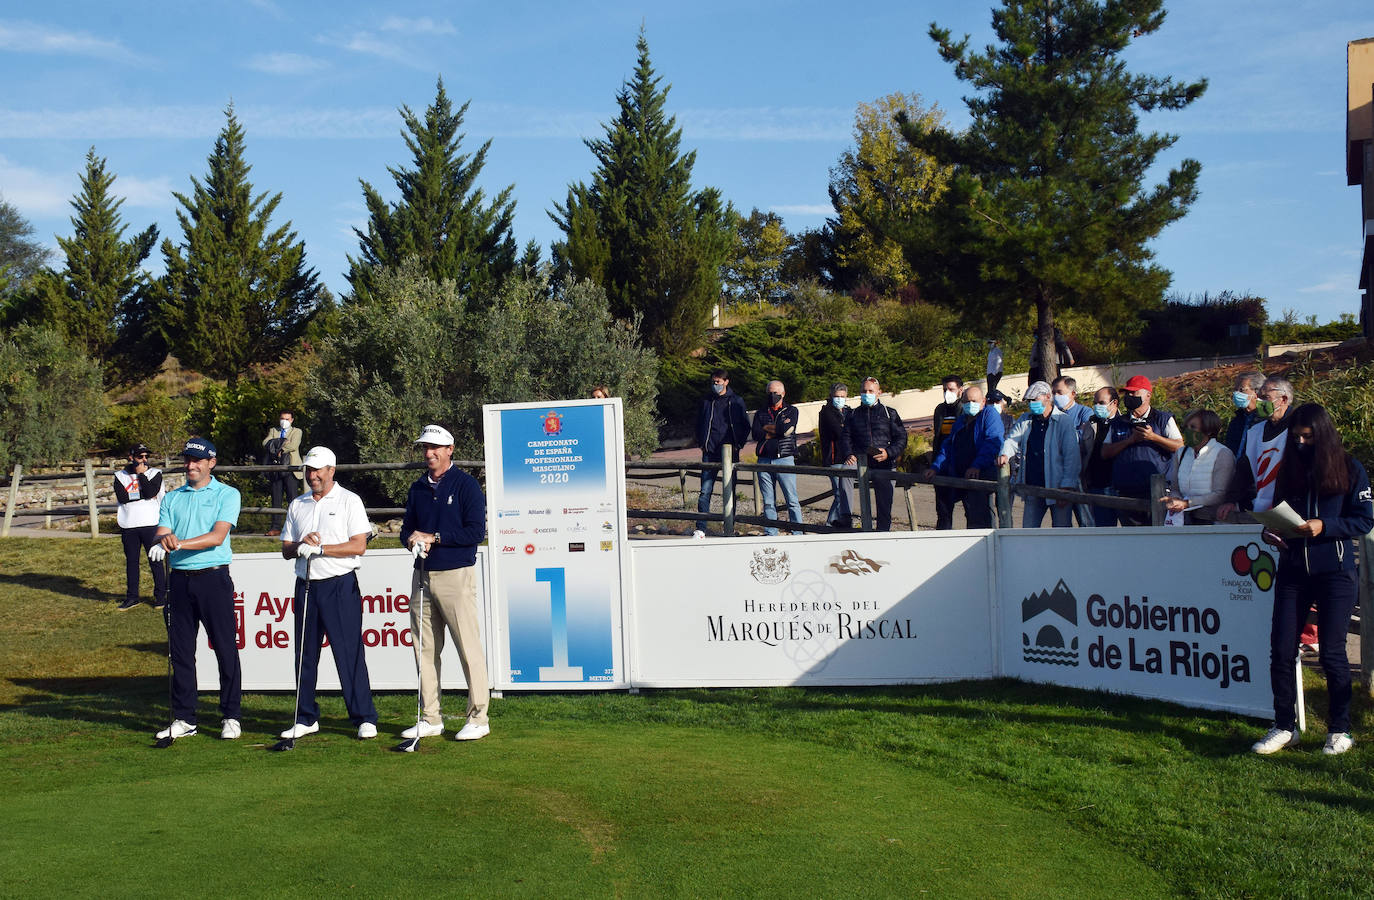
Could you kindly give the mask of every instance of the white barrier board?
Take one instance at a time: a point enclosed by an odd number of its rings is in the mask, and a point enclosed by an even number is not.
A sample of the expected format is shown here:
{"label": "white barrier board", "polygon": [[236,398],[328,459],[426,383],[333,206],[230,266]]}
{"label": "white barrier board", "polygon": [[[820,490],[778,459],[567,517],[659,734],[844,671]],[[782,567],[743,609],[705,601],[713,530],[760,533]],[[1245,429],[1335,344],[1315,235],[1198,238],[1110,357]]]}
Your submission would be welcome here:
{"label": "white barrier board", "polygon": [[876,684],[985,678],[994,676],[991,559],[988,532],[946,532],[916,535],[864,534],[644,542],[632,546],[634,591],[631,616],[631,681],[640,686],[711,686]]}
{"label": "white barrier board", "polygon": [[[294,690],[295,682],[293,642],[294,628],[294,562],[272,553],[236,554],[230,570],[236,593],[235,608],[243,690]],[[376,690],[415,690],[417,677],[410,628],[412,555],[402,549],[367,551],[358,574],[363,606],[363,637],[371,687]],[[216,660],[203,628],[198,634],[196,662],[199,691],[218,691],[219,683]],[[466,685],[451,635],[441,655],[441,684],[444,689],[464,689]],[[478,548],[477,567],[479,615],[485,641],[489,627],[486,547]],[[341,686],[328,644],[321,651],[317,685],[319,691],[337,691]]]}
{"label": "white barrier board", "polygon": [[1164,699],[1191,706],[1226,710],[1264,718],[1272,717],[1269,658],[1274,558],[1258,544],[1258,527],[1223,526],[1210,528],[1172,528],[1004,530],[996,533],[1003,674],[1020,679]]}

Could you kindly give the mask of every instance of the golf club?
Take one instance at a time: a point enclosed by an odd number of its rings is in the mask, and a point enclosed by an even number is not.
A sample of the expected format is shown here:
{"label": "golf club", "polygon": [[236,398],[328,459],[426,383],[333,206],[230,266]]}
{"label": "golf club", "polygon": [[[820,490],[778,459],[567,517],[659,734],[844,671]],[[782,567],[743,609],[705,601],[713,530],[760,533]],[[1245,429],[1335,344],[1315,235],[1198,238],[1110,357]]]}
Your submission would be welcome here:
{"label": "golf club", "polygon": [[167,749],[174,743],[175,739],[173,732],[175,724],[175,716],[173,702],[173,679],[171,619],[170,572],[169,562],[165,556],[162,561],[168,593],[167,601],[163,608],[164,620],[168,637],[168,649],[167,653],[168,669],[169,725],[166,737],[158,738],[154,746],[158,749]]}
{"label": "golf club", "polygon": [[404,740],[393,748],[394,751],[412,753],[418,748],[423,719],[422,671],[422,658],[424,613],[425,557],[421,555],[421,578],[418,582],[417,596],[419,605],[418,609],[416,634],[417,676],[417,714],[414,737]]}
{"label": "golf club", "polygon": [[268,748],[272,751],[286,751],[294,749],[295,741],[294,733],[297,722],[304,651],[303,641],[307,626],[311,586],[310,570],[313,557],[307,557],[305,561],[305,592],[300,619],[301,623],[299,631],[300,637],[296,643],[297,660],[295,686],[295,699],[293,703],[290,730],[292,736],[283,738]]}

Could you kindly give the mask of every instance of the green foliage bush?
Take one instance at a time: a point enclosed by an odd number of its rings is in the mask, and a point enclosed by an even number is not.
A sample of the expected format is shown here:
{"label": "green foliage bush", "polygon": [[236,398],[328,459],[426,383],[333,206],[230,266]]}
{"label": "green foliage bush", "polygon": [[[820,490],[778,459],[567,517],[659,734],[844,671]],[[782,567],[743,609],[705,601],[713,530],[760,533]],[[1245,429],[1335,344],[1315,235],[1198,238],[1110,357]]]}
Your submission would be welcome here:
{"label": "green foliage bush", "polygon": [[[544,276],[510,278],[492,297],[462,297],[452,281],[433,281],[419,266],[409,261],[401,267],[378,270],[368,299],[342,308],[337,333],[322,345],[320,364],[307,378],[308,404],[318,412],[319,427],[343,462],[417,458],[412,441],[426,423],[441,423],[455,435],[457,459],[481,459],[483,454],[482,404],[587,398],[593,385],[604,384],[624,401],[627,450],[643,456],[656,447],[656,356],[639,344],[634,324],[613,320],[603,290],[586,282],[552,290]],[[399,503],[415,473],[397,472],[359,479],[362,487]]]}
{"label": "green foliage bush", "polygon": [[181,450],[188,435],[186,421],[191,399],[185,397],[173,398],[159,392],[155,392],[140,401],[114,406],[109,421],[97,437],[101,446],[108,454],[118,457],[138,443],[146,444],[156,457],[173,457]]}
{"label": "green foliage bush", "polygon": [[9,471],[16,462],[28,466],[45,465],[80,457],[108,415],[103,401],[101,367],[52,329],[22,325],[0,336],[0,470]]}

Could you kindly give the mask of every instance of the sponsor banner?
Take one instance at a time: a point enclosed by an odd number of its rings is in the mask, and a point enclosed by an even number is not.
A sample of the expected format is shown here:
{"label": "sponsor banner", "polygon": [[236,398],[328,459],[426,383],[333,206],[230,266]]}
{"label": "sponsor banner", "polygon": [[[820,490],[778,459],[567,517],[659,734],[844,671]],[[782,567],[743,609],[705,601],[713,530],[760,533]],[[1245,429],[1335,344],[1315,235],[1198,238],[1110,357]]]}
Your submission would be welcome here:
{"label": "sponsor banner", "polygon": [[1269,673],[1269,640],[1276,559],[1259,541],[1255,527],[1220,527],[1193,529],[1103,529],[1069,533],[1051,529],[996,532],[1003,674],[1021,679],[1164,699],[1182,704],[1271,718],[1273,709]]}
{"label": "sponsor banner", "polygon": [[634,591],[630,620],[632,683],[643,686],[828,685],[900,683],[994,677],[991,546],[986,532],[946,532],[938,534],[842,535],[636,543],[632,549]]}
{"label": "sponsor banner", "polygon": [[624,573],[627,569],[622,414],[619,399],[484,406],[489,542],[492,556],[494,688],[626,688],[622,610]]}
{"label": "sponsor banner", "polygon": [[[295,690],[294,622],[294,560],[283,559],[279,553],[236,554],[230,570],[236,592],[235,607],[243,689],[248,690]],[[405,550],[397,549],[367,551],[358,572],[363,608],[362,634],[371,687],[375,690],[415,690],[417,677],[410,626],[412,555]],[[196,664],[199,691],[219,690],[217,662],[202,627],[199,634]],[[456,640],[450,635],[441,657],[441,687],[460,690],[466,687],[456,649]],[[483,629],[484,645],[490,648],[486,548],[479,548],[477,562],[479,617]],[[318,691],[336,691],[341,687],[327,640],[321,654],[317,685]]]}

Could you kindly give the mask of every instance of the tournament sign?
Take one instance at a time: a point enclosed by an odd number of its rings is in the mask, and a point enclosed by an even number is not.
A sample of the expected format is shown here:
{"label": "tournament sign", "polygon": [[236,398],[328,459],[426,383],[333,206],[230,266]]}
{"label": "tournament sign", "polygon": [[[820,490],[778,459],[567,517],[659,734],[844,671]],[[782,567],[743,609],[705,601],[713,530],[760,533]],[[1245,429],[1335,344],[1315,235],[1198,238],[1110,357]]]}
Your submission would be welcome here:
{"label": "tournament sign", "polygon": [[[230,571],[235,590],[236,638],[245,690],[293,690],[295,685],[294,628],[294,560],[283,559],[279,553],[235,554]],[[405,550],[370,550],[364,555],[358,575],[363,612],[362,635],[371,686],[374,690],[415,690],[417,678],[410,623],[412,555]],[[196,661],[198,691],[219,690],[217,663],[202,626],[198,634]],[[487,646],[489,633],[488,549],[478,548],[477,563],[479,623]],[[467,688],[454,643],[450,638],[441,655],[441,688],[462,690]],[[340,684],[327,639],[320,656],[317,691],[339,691]]]}
{"label": "tournament sign", "polygon": [[622,573],[626,572],[622,406],[619,399],[484,406],[489,542],[492,565],[495,688],[504,689],[555,687],[564,689],[625,687],[622,610]]}

